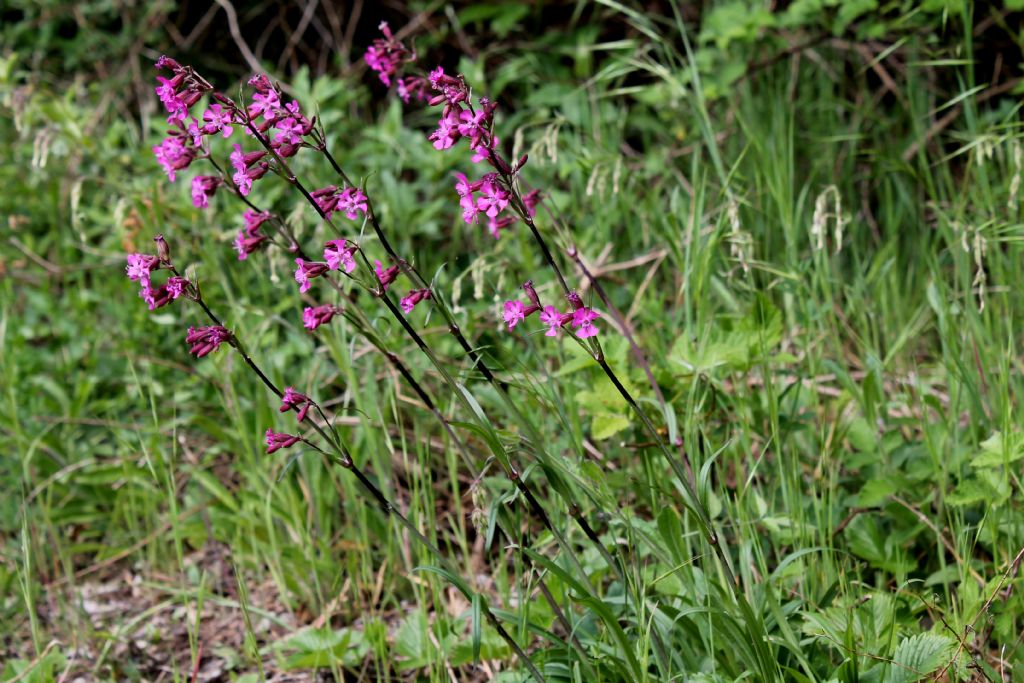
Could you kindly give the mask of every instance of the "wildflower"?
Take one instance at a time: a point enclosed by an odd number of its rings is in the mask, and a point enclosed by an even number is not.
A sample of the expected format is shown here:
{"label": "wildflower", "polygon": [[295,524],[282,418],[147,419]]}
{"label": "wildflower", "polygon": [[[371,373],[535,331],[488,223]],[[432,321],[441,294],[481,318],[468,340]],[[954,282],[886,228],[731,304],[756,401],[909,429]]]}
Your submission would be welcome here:
{"label": "wildflower", "polygon": [[184,80],[184,75],[179,74],[169,79],[160,76],[156,77],[159,84],[155,89],[156,94],[168,112],[175,112],[183,106],[183,103],[177,95],[177,89]]}
{"label": "wildflower", "polygon": [[261,225],[272,217],[270,213],[266,211],[260,212],[253,210],[247,210],[243,213],[244,225],[244,231],[251,236],[258,234]]}
{"label": "wildflower", "polygon": [[164,168],[169,180],[173,182],[176,178],[176,171],[186,168],[195,158],[195,149],[186,145],[180,136],[173,135],[162,141],[160,145],[154,146],[152,150],[158,161]]}
{"label": "wildflower", "polygon": [[504,303],[503,319],[507,323],[509,330],[512,330],[516,324],[524,320],[526,316],[526,306],[520,300],[509,300]]}
{"label": "wildflower", "polygon": [[598,313],[587,307],[583,307],[575,310],[572,314],[572,326],[578,329],[577,334],[580,339],[596,336],[599,330],[591,323],[599,317]]}
{"label": "wildflower", "polygon": [[180,297],[185,292],[185,288],[190,284],[185,278],[174,276],[176,277],[169,278],[167,282],[155,288],[148,285],[144,286],[140,291],[140,297],[144,299],[148,305],[151,311],[166,305]]}
{"label": "wildflower", "polygon": [[459,121],[459,117],[455,110],[447,113],[439,120],[438,129],[429,135],[428,139],[433,141],[433,145],[435,149],[440,150],[448,149],[453,146],[460,136],[458,129]]}
{"label": "wildflower", "polygon": [[397,278],[399,271],[399,266],[395,264],[385,269],[379,260],[375,260],[375,272],[381,284],[384,291],[386,291],[389,285]]}
{"label": "wildflower", "polygon": [[354,221],[358,216],[357,211],[366,213],[368,209],[368,198],[362,191],[356,188],[349,187],[342,191],[338,196],[338,200],[337,205],[339,210],[344,211],[347,218]]}
{"label": "wildflower", "polygon": [[443,68],[439,66],[429,74],[429,79],[433,89],[442,93],[429,101],[432,106],[446,101],[450,107],[455,107],[469,99],[469,89],[461,75],[454,77],[445,74]]}
{"label": "wildflower", "polygon": [[386,21],[381,23],[378,27],[384,37],[375,39],[371,45],[364,54],[364,59],[370,69],[378,73],[378,77],[384,85],[390,86],[392,78],[403,64],[416,60],[416,55],[408,50],[403,43],[395,39]]}
{"label": "wildflower", "polygon": [[213,196],[218,186],[223,183],[222,179],[216,176],[196,176],[192,182],[191,190],[193,205],[199,208],[207,208],[209,204],[209,197]]}
{"label": "wildflower", "polygon": [[541,199],[541,195],[540,190],[535,189],[522,196],[522,201],[526,208],[528,216],[532,217],[536,215],[537,206]]}
{"label": "wildflower", "polygon": [[287,387],[282,398],[282,402],[279,411],[283,413],[292,410],[297,410],[297,422],[303,422],[310,408],[313,404],[312,400],[307,396],[297,392],[291,387]]}
{"label": "wildflower", "polygon": [[283,433],[276,433],[269,429],[265,433],[267,447],[267,454],[271,454],[281,449],[289,448],[302,440],[300,436]]}
{"label": "wildflower", "polygon": [[224,138],[229,138],[233,131],[232,124],[233,112],[226,109],[220,104],[212,104],[207,111],[203,112],[203,120],[207,122],[202,128],[202,132],[209,135],[221,132]]}
{"label": "wildflower", "polygon": [[158,257],[147,254],[132,253],[127,255],[126,275],[132,281],[138,281],[143,288],[148,288],[150,284],[150,275],[152,271],[158,269],[160,265]]}
{"label": "wildflower", "polygon": [[165,284],[170,297],[175,300],[184,294],[191,283],[186,278],[178,276],[171,276]]}
{"label": "wildflower", "polygon": [[303,128],[295,118],[289,117],[276,122],[274,126],[278,132],[273,142],[278,145],[300,145],[302,142],[301,132]]}
{"label": "wildflower", "polygon": [[298,266],[294,273],[294,278],[300,285],[300,293],[306,292],[311,286],[310,280],[320,276],[329,270],[328,264],[323,262],[309,262],[305,261],[301,258],[296,258],[295,262]]}
{"label": "wildflower", "polygon": [[407,105],[413,96],[420,101],[427,99],[427,90],[428,82],[420,76],[413,76],[400,79],[397,82],[397,90],[400,97]]}
{"label": "wildflower", "polygon": [[464,110],[459,114],[458,132],[463,136],[472,138],[474,144],[479,144],[479,142],[486,131],[486,127],[490,121],[489,112],[485,109],[481,109],[476,111]]}
{"label": "wildflower", "polygon": [[269,89],[264,92],[256,92],[253,96],[253,102],[248,109],[248,114],[251,119],[255,119],[262,116],[266,119],[271,119],[281,107],[279,96],[277,92],[273,89]]}
{"label": "wildflower", "polygon": [[156,69],[162,69],[167,68],[176,72],[180,70],[181,68],[180,64],[175,60],[165,55],[161,55],[154,65]]}
{"label": "wildflower", "polygon": [[480,211],[492,218],[496,217],[498,213],[505,209],[509,202],[510,196],[509,192],[502,187],[497,181],[497,175],[492,173],[485,177],[480,189],[481,196],[477,201],[477,206]]}
{"label": "wildflower", "polygon": [[316,307],[305,307],[303,314],[303,319],[304,327],[310,330],[313,330],[320,326],[328,323],[336,314],[340,313],[340,309],[331,305],[323,305]]}
{"label": "wildflower", "polygon": [[474,222],[479,212],[479,209],[473,196],[473,193],[480,188],[481,181],[470,183],[465,175],[461,173],[456,173],[457,179],[455,186],[455,190],[460,197],[460,205],[463,210],[463,217],[465,222],[470,223]]}
{"label": "wildflower", "polygon": [[231,333],[222,326],[210,326],[197,328],[190,327],[186,337],[186,342],[191,346],[189,353],[196,356],[197,358],[201,358],[216,350],[222,343],[230,341],[231,337]]}
{"label": "wildflower", "polygon": [[234,172],[232,180],[242,196],[248,195],[251,190],[252,182],[262,177],[269,169],[269,165],[264,162],[258,163],[267,153],[262,150],[244,153],[240,144],[235,143],[233,153],[229,156]]}
{"label": "wildflower", "polygon": [[422,300],[431,298],[431,293],[429,289],[411,290],[406,296],[401,299],[400,304],[403,311],[407,314],[411,313],[417,304]]}
{"label": "wildflower", "polygon": [[470,148],[474,153],[470,160],[475,164],[484,161],[488,161],[490,158],[491,151],[497,147],[499,143],[499,137],[492,135],[488,139],[482,138],[475,142],[471,141]]}
{"label": "wildflower", "polygon": [[351,273],[356,267],[356,263],[353,255],[356,248],[356,244],[343,240],[332,240],[327,242],[323,253],[324,259],[331,270],[338,270],[343,268],[345,273]]}
{"label": "wildflower", "polygon": [[441,79],[445,76],[443,67],[439,66],[429,73],[429,81],[433,89],[437,90],[441,90]]}
{"label": "wildflower", "polygon": [[328,220],[337,208],[340,200],[337,186],[333,185],[328,186],[314,190],[311,195],[320,211]]}
{"label": "wildflower", "polygon": [[549,305],[544,307],[540,315],[540,320],[544,325],[548,326],[548,330],[544,336],[553,337],[557,336],[560,327],[571,319],[571,314],[563,314],[555,306]]}
{"label": "wildflower", "polygon": [[499,239],[501,230],[506,229],[518,221],[517,216],[506,215],[497,218],[491,217],[488,220],[487,228],[494,239]]}
{"label": "wildflower", "polygon": [[269,79],[265,74],[256,74],[249,79],[247,83],[256,90],[261,93],[265,93],[273,89],[273,85]]}
{"label": "wildflower", "polygon": [[263,246],[262,245],[270,239],[265,235],[258,233],[253,234],[243,229],[238,233],[234,242],[234,247],[238,255],[238,260],[246,260],[249,254],[253,253]]}

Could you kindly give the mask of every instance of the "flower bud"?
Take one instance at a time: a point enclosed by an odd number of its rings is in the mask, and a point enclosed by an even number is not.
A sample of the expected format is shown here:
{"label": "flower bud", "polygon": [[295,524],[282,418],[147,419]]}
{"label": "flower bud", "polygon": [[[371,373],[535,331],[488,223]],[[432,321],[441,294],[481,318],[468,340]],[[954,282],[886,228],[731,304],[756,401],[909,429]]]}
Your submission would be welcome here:
{"label": "flower bud", "polygon": [[157,255],[161,263],[170,263],[171,261],[169,246],[162,234],[159,234],[153,239],[156,244]]}

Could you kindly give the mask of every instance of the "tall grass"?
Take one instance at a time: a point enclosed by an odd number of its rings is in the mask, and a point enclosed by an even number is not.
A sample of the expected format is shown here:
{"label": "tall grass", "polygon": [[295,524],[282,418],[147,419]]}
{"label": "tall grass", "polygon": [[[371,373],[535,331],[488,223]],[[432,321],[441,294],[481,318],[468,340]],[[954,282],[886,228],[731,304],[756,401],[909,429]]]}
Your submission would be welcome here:
{"label": "tall grass", "polygon": [[[138,678],[161,661],[181,680],[215,660],[234,675],[262,681],[285,669],[375,680],[526,679],[530,673],[492,626],[498,622],[545,680],[913,680],[938,676],[1013,681],[1024,666],[1019,568],[1021,557],[1019,390],[1020,147],[1015,100],[987,95],[992,86],[964,58],[976,50],[972,18],[950,12],[940,47],[895,25],[893,50],[865,57],[844,40],[816,42],[723,87],[704,66],[716,43],[687,16],[661,18],[608,2],[599,16],[627,23],[625,39],[599,42],[587,25],[460,64],[478,93],[500,95],[499,135],[530,157],[522,181],[548,195],[536,224],[566,278],[602,313],[601,349],[608,366],[656,429],[653,437],[584,348],[533,334],[509,334],[500,324],[499,303],[532,277],[544,302],[558,302],[560,291],[527,225],[494,239],[460,221],[450,173],[469,168],[462,156],[439,155],[426,140],[432,116],[391,101],[366,79],[289,79],[298,101],[319,108],[332,153],[351,177],[364,179],[387,240],[427,280],[497,380],[490,383],[448,328],[442,310],[419,308],[408,318],[434,357],[421,353],[386,307],[360,293],[357,316],[305,334],[288,255],[273,251],[239,264],[229,246],[242,206],[220,194],[205,213],[190,207],[184,187],[165,185],[146,151],[162,126],[115,121],[84,134],[73,126],[88,95],[16,90],[35,77],[16,57],[3,70],[3,107],[19,116],[0,123],[10,156],[0,175],[12,188],[0,286],[0,425],[14,457],[3,461],[0,623],[5,624],[5,675],[55,679],[65,669],[100,679]],[[176,263],[191,265],[213,310],[230,312],[230,325],[271,381],[320,397],[357,466],[444,560],[369,501],[366,487],[315,451],[264,456],[260,436],[268,426],[292,426],[241,359],[224,351],[194,363],[181,344],[185,307],[149,314],[120,276],[123,250],[145,249],[150,231],[172,238]],[[269,177],[255,186],[254,201],[279,213],[310,251],[331,236],[303,198]],[[335,180],[330,163],[301,153],[291,164],[309,188]],[[758,64],[767,41],[728,45],[716,53]],[[565,64],[531,46],[579,44]],[[611,312],[614,306],[651,368],[649,378]],[[703,507],[725,561],[717,560],[696,508]],[[369,255],[385,251],[369,226],[359,241]],[[681,478],[657,449],[661,440],[679,460]],[[951,125],[932,135],[934,122],[956,108]],[[896,78],[888,91],[875,66]]]}

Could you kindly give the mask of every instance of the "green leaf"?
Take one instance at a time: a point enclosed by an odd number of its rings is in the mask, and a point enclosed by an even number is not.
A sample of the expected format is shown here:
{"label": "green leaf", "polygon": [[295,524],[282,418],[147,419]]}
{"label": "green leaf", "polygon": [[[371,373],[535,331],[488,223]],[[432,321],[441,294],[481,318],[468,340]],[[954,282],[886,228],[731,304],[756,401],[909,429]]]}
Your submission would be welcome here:
{"label": "green leaf", "polygon": [[981,444],[981,452],[972,459],[971,465],[976,468],[985,467],[1000,467],[1024,458],[1024,434],[1017,432],[1005,435],[997,431]]}
{"label": "green leaf", "polygon": [[946,664],[952,655],[955,643],[951,638],[931,633],[922,633],[903,640],[896,649],[888,674],[885,679],[886,683],[911,683],[922,679]]}

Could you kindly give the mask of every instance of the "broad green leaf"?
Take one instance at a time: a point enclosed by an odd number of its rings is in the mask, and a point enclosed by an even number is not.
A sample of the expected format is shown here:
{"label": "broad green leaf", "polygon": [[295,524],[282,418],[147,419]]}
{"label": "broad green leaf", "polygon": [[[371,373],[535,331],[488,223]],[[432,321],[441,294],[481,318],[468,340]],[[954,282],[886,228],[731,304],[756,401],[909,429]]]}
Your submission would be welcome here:
{"label": "broad green leaf", "polygon": [[893,657],[893,661],[885,679],[886,683],[911,683],[922,679],[946,664],[953,655],[955,644],[954,640],[945,636],[931,633],[921,633],[903,640],[898,646]]}

